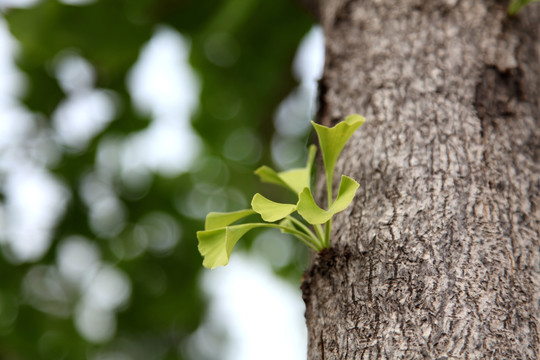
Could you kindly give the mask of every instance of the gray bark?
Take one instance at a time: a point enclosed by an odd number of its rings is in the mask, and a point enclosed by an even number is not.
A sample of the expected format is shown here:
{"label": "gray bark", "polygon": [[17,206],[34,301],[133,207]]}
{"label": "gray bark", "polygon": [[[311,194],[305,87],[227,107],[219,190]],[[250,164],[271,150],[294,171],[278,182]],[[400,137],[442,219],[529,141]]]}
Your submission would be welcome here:
{"label": "gray bark", "polygon": [[514,19],[506,18],[507,1],[469,0],[426,1],[422,0],[323,0],[316,6],[326,35],[326,64],[321,86],[320,121],[328,126],[355,112],[364,115],[368,120],[347,145],[336,170],[359,180],[360,188],[353,204],[335,219],[331,250],[315,255],[303,284],[309,340],[309,359],[539,359],[540,265],[540,3],[528,7]]}

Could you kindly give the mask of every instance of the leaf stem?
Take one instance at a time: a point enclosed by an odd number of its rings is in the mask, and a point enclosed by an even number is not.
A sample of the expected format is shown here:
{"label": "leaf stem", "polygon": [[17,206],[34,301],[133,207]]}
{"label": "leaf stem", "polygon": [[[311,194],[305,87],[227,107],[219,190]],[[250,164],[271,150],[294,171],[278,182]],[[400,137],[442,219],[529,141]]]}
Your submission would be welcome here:
{"label": "leaf stem", "polygon": [[332,174],[329,174],[327,177],[327,208],[329,209],[331,206],[333,202],[332,188],[333,178]]}
{"label": "leaf stem", "polygon": [[324,230],[321,224],[314,224],[313,227],[317,235],[317,237],[320,241],[321,248],[319,251],[325,248]]}
{"label": "leaf stem", "polygon": [[[331,174],[327,174],[327,207],[329,210],[333,203],[333,196],[332,192],[333,184],[333,173],[334,169],[333,168]],[[325,224],[325,233],[323,243],[325,248],[329,248],[330,246],[330,237],[332,225],[332,218],[330,218]]]}
{"label": "leaf stem", "polygon": [[322,240],[311,231],[308,226],[307,226],[301,221],[289,215],[289,216],[285,217],[288,219],[294,224],[303,230],[313,241],[314,245],[315,245],[319,248],[320,246],[321,248],[325,245],[320,241]]}
{"label": "leaf stem", "polygon": [[330,246],[330,239],[332,224],[332,218],[330,218],[325,224],[325,231],[324,244],[325,248],[329,248]]}
{"label": "leaf stem", "polygon": [[312,243],[312,239],[305,234],[300,231],[293,228],[282,226],[278,224],[268,223],[261,223],[261,227],[268,227],[277,228],[283,230],[285,231],[283,232],[289,233],[293,235],[303,243],[307,246],[315,251],[320,251],[318,250],[316,245]]}

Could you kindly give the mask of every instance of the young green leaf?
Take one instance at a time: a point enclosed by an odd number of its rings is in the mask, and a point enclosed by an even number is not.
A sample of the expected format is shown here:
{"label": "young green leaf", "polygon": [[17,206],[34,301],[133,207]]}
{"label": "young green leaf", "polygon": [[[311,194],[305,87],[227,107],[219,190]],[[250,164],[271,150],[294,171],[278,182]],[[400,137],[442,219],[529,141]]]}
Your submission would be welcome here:
{"label": "young green leaf", "polygon": [[516,15],[522,8],[531,3],[540,1],[540,0],[512,0],[508,8],[508,14],[511,16]]}
{"label": "young green leaf", "polygon": [[290,170],[279,173],[267,166],[262,166],[255,171],[255,174],[258,175],[261,181],[281,186],[290,190],[297,194],[298,194],[306,187],[310,187],[311,179],[311,171],[316,152],[316,146],[312,145],[309,148],[308,159],[305,167]]}
{"label": "young green leaf", "polygon": [[205,230],[211,230],[224,227],[229,225],[237,221],[250,215],[255,214],[255,211],[249,209],[230,212],[212,212],[207,215],[205,223]]}
{"label": "young green leaf", "polygon": [[203,266],[210,269],[213,269],[219,266],[223,266],[228,264],[232,250],[240,238],[249,231],[257,227],[264,226],[265,224],[252,223],[248,224],[245,224],[229,226],[210,230],[198,231],[197,236],[199,243],[198,250],[204,258],[203,262]]}
{"label": "young green leaf", "polygon": [[296,205],[279,203],[272,201],[258,193],[254,195],[252,200],[251,205],[254,211],[261,215],[262,219],[268,222],[274,222],[280,220],[284,218],[296,210]]}
{"label": "young green leaf", "polygon": [[365,118],[357,114],[348,116],[345,120],[330,128],[312,122],[318,136],[322,153],[326,176],[329,201],[331,204],[331,190],[335,165],[340,154],[345,145],[354,132],[365,122]]}
{"label": "young green leaf", "polygon": [[355,180],[343,175],[341,179],[340,185],[337,198],[328,210],[321,209],[316,203],[309,188],[305,188],[300,195],[297,207],[297,211],[305,220],[311,224],[322,224],[328,221],[336,214],[347,208],[352,201],[359,186],[359,185]]}
{"label": "young green leaf", "polygon": [[259,177],[260,181],[267,183],[272,183],[270,184],[278,185],[287,189],[292,190],[292,189],[284,180],[280,178],[279,174],[276,171],[269,167],[265,165],[262,166],[253,172]]}

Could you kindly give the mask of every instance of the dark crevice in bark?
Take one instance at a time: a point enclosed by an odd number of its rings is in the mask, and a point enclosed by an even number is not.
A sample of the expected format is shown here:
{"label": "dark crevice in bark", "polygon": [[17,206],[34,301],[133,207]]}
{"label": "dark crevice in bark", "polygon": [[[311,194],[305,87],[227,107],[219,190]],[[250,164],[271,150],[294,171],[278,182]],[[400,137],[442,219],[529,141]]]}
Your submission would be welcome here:
{"label": "dark crevice in bark", "polygon": [[317,113],[318,123],[323,124],[321,125],[329,126],[330,122],[329,118],[328,109],[325,98],[327,94],[328,89],[324,74],[318,82],[317,106]]}
{"label": "dark crevice in bark", "polygon": [[486,132],[496,131],[497,123],[495,119],[500,118],[509,118],[511,120],[515,113],[518,102],[525,99],[524,93],[521,83],[522,76],[519,69],[515,69],[504,71],[499,70],[496,66],[486,66],[480,77],[476,88],[474,102],[473,104],[480,122],[480,136],[483,140],[484,144],[483,157],[483,162],[486,167],[489,162],[489,158],[487,142],[490,140],[486,138]]}
{"label": "dark crevice in bark", "polygon": [[322,360],[325,360],[325,356],[324,339],[322,331],[320,334],[320,349],[322,356]]}
{"label": "dark crevice in bark", "polygon": [[350,24],[350,17],[352,13],[352,5],[357,1],[353,0],[344,0],[340,5],[340,6],[337,10],[335,15],[333,25],[334,27],[341,26],[346,26]]}
{"label": "dark crevice in bark", "polygon": [[481,75],[476,90],[474,105],[478,115],[482,122],[482,137],[485,130],[486,126],[495,126],[493,119],[499,117],[510,117],[514,115],[517,102],[524,99],[524,96],[521,85],[521,75],[519,70],[499,71],[496,66],[487,66]]}
{"label": "dark crevice in bark", "polygon": [[307,308],[309,298],[313,295],[311,291],[312,287],[312,283],[313,279],[317,277],[322,275],[324,277],[326,273],[327,275],[334,264],[334,259],[336,255],[334,248],[330,248],[328,249],[324,249],[320,252],[314,256],[313,262],[307,271],[304,273],[303,280],[301,287],[303,299]]}

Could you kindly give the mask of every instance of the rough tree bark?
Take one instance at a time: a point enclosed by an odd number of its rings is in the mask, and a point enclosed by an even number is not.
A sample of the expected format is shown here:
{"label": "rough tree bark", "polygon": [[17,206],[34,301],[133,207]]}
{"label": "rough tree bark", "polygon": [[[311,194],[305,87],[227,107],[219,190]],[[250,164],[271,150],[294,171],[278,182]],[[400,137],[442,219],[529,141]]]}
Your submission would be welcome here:
{"label": "rough tree bark", "polygon": [[539,359],[540,270],[540,4],[531,5],[511,20],[505,15],[507,1],[471,0],[376,0],[324,0],[314,4],[326,35],[326,64],[321,86],[320,122],[329,125],[354,112],[365,116],[368,122],[356,133],[338,163],[338,171],[354,176],[361,186],[354,203],[334,221],[333,249],[315,256],[303,284],[309,339],[309,359]]}

